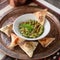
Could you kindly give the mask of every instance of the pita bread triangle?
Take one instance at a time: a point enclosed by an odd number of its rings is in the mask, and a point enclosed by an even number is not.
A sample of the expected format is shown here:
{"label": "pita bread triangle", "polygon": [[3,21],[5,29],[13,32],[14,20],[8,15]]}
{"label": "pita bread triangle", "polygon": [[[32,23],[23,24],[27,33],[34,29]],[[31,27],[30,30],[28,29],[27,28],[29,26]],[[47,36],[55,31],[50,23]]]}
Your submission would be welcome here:
{"label": "pita bread triangle", "polygon": [[47,9],[45,9],[34,13],[34,15],[38,18],[38,22],[42,25],[44,25],[45,21],[45,18],[47,13]]}
{"label": "pita bread triangle", "polygon": [[[11,42],[8,48],[12,49],[16,46],[19,45],[22,50],[30,57],[34,56],[33,55],[33,53],[36,48],[38,44],[38,42],[29,42],[22,39],[17,36],[13,33],[11,33]],[[25,42],[24,43],[24,41],[25,41]]]}
{"label": "pita bread triangle", "polygon": [[38,40],[40,44],[44,47],[46,47],[52,43],[55,39],[56,38],[44,38],[40,40]]}
{"label": "pita bread triangle", "polygon": [[5,26],[1,28],[0,27],[0,31],[4,33],[9,37],[10,37],[12,30],[12,24],[10,24]]}
{"label": "pita bread triangle", "polygon": [[18,43],[20,43],[24,41],[24,40],[20,38],[16,35],[13,33],[11,33],[11,42],[9,46],[10,49],[13,49],[16,45],[17,47]]}
{"label": "pita bread triangle", "polygon": [[13,33],[11,33],[11,42],[9,46],[10,49],[13,49],[17,44],[18,39],[19,40],[18,36],[17,36]]}
{"label": "pita bread triangle", "polygon": [[23,45],[19,45],[22,50],[30,57],[34,56],[33,55],[34,50],[35,50],[38,44],[38,42],[28,42],[26,41]]}

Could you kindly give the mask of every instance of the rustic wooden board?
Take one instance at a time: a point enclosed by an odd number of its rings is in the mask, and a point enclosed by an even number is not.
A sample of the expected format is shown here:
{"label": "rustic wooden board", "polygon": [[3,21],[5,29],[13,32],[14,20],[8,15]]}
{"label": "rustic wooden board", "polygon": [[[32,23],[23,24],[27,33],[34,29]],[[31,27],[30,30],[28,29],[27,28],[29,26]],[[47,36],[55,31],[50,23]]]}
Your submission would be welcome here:
{"label": "rustic wooden board", "polygon": [[[53,42],[46,48],[44,48],[39,44],[34,52],[34,54],[32,58],[30,58],[26,55],[28,54],[24,54],[26,53],[17,46],[14,50],[7,49],[9,48],[7,47],[10,43],[11,39],[10,41],[10,38],[9,38],[4,34],[1,32],[0,33],[0,50],[6,54],[12,57],[20,59],[39,59],[47,57],[53,54],[59,50],[60,48],[60,30],[59,26],[60,28],[60,23],[58,19],[52,14],[48,12],[47,15],[47,17],[46,17],[50,22],[51,26],[51,30],[49,34],[48,33],[47,37],[55,37],[56,38],[54,42]],[[40,9],[35,7],[21,6],[23,7],[19,7],[14,9],[3,18],[0,22],[0,29],[3,25],[4,26],[7,24],[15,22],[14,21],[17,17],[26,13],[32,13],[38,11],[40,11]]]}

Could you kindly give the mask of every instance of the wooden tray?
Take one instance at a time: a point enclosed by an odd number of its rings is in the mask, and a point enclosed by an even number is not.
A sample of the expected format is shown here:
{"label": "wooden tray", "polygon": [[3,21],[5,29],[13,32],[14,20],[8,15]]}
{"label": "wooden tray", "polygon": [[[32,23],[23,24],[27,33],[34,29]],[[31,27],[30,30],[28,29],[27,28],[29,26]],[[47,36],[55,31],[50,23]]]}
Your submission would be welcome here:
{"label": "wooden tray", "polygon": [[[18,59],[38,59],[45,58],[53,54],[59,50],[60,48],[60,30],[59,26],[60,28],[60,23],[58,19],[52,14],[48,12],[47,14],[47,18],[50,22],[51,26],[51,30],[47,37],[55,37],[56,38],[55,41],[50,44],[47,48],[43,48],[40,44],[38,46],[34,52],[34,54],[32,58],[30,58],[26,55],[28,54],[24,54],[26,53],[17,46],[14,50],[7,49],[9,48],[7,47],[10,43],[10,38],[9,38],[4,34],[0,32],[0,50],[5,53],[5,54]],[[26,13],[32,13],[40,10],[40,9],[35,7],[21,6],[23,7],[19,7],[14,9],[9,13],[5,16],[4,17],[0,22],[0,28],[5,25],[13,22],[17,17]]]}

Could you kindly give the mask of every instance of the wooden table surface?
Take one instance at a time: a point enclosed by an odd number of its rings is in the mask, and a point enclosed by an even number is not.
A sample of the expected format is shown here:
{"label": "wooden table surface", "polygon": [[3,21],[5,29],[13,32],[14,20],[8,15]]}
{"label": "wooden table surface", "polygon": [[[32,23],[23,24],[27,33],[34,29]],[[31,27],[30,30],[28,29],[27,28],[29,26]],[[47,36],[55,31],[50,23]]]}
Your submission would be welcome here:
{"label": "wooden table surface", "polygon": [[45,0],[48,2],[54,5],[59,8],[60,8],[60,0]]}

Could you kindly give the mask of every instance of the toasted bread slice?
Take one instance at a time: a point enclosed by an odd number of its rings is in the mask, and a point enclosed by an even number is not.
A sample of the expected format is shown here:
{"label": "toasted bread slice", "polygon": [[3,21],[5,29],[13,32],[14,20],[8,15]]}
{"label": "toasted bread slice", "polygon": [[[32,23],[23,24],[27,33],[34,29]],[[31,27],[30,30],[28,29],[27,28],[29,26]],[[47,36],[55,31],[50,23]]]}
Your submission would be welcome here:
{"label": "toasted bread slice", "polygon": [[0,27],[0,31],[4,33],[9,37],[10,37],[12,30],[12,24],[10,24],[5,26],[1,28]]}
{"label": "toasted bread slice", "polygon": [[44,47],[46,47],[52,43],[55,39],[56,38],[44,38],[40,40],[38,40],[40,44]]}
{"label": "toasted bread slice", "polygon": [[25,41],[27,42],[23,42],[25,43],[21,45],[19,43],[20,48],[30,57],[34,56],[33,55],[33,53],[36,48],[38,44],[38,42],[31,42]]}
{"label": "toasted bread slice", "polygon": [[45,21],[45,18],[47,14],[47,9],[45,9],[34,13],[34,15],[38,18],[38,22],[42,25],[44,25]]}

